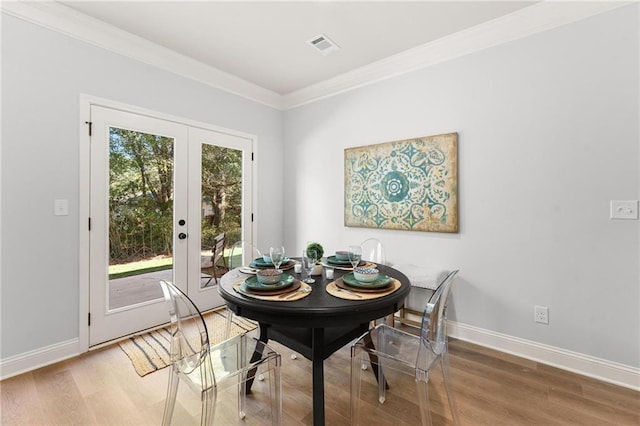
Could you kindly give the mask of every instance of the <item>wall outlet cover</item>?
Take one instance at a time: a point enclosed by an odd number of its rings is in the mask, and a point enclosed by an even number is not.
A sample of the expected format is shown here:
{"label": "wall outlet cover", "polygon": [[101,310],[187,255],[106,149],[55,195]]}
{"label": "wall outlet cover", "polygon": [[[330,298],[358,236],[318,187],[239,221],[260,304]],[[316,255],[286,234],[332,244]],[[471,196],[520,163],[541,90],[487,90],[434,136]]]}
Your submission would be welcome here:
{"label": "wall outlet cover", "polygon": [[638,220],[638,200],[611,200],[610,207],[610,219],[623,219]]}

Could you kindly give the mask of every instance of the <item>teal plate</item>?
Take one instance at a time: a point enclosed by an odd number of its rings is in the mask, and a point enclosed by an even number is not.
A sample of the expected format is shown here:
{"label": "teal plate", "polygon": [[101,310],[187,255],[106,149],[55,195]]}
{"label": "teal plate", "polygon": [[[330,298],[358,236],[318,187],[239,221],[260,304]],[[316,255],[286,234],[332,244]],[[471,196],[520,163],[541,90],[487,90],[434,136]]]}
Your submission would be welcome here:
{"label": "teal plate", "polygon": [[282,274],[282,278],[279,282],[272,284],[264,284],[259,282],[256,276],[248,277],[244,282],[245,286],[249,289],[255,291],[267,291],[283,289],[292,285],[294,281],[294,277],[288,274]]}
{"label": "teal plate", "polygon": [[388,286],[391,282],[391,278],[383,274],[379,274],[376,280],[371,282],[362,282],[355,279],[353,273],[347,273],[342,278],[343,282],[348,285],[356,288],[369,289],[377,289],[382,288]]}
{"label": "teal plate", "polygon": [[[270,262],[265,262],[263,258],[259,257],[260,258],[255,258],[253,262],[252,263],[260,267],[272,267],[274,263]],[[290,259],[286,256],[283,260],[282,264],[286,264]]]}
{"label": "teal plate", "polygon": [[327,262],[331,264],[340,265],[348,265],[350,266],[351,264],[349,260],[339,260],[333,255],[327,257]]}

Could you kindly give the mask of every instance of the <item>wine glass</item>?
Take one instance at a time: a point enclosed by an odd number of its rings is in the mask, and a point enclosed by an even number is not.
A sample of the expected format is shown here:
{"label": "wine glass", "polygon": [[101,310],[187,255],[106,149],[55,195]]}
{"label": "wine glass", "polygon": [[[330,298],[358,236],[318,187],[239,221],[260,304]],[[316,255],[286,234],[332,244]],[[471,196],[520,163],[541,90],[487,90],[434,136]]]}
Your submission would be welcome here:
{"label": "wine glass", "polygon": [[281,269],[279,269],[284,259],[284,256],[285,252],[284,247],[280,246],[281,247],[271,247],[270,250],[270,254],[271,260],[275,268],[275,269],[279,271]]}
{"label": "wine glass", "polygon": [[359,264],[362,257],[362,250],[361,246],[352,245],[354,246],[348,246],[348,258],[354,269]]}
{"label": "wine glass", "polygon": [[305,283],[313,283],[316,281],[310,276],[315,266],[317,259],[317,254],[316,250],[308,250],[304,249],[302,255],[302,264],[307,274],[307,278],[303,280]]}

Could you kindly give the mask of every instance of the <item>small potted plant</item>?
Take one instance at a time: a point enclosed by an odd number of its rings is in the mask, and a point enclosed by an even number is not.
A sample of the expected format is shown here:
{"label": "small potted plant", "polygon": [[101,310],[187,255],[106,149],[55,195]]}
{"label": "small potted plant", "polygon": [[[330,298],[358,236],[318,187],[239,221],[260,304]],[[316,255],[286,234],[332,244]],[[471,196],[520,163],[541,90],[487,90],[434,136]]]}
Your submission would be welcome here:
{"label": "small potted plant", "polygon": [[318,261],[322,258],[324,254],[324,250],[321,244],[316,242],[312,242],[307,245],[307,251],[311,250],[315,250],[316,252]]}
{"label": "small potted plant", "polygon": [[324,250],[321,244],[316,242],[312,242],[307,245],[306,251],[315,250],[317,257],[317,262],[312,272],[312,275],[321,275],[322,273],[322,265],[320,261],[324,254]]}

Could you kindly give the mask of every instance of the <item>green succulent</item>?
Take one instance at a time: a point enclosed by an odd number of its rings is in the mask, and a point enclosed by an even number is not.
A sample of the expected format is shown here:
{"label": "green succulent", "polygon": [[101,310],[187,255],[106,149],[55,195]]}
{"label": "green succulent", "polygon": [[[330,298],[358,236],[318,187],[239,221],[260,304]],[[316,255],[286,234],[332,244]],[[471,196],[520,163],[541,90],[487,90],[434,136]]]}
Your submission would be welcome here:
{"label": "green succulent", "polygon": [[317,255],[318,259],[322,258],[324,254],[324,250],[321,244],[320,244],[316,242],[309,243],[306,249],[308,253],[309,250],[315,250]]}

